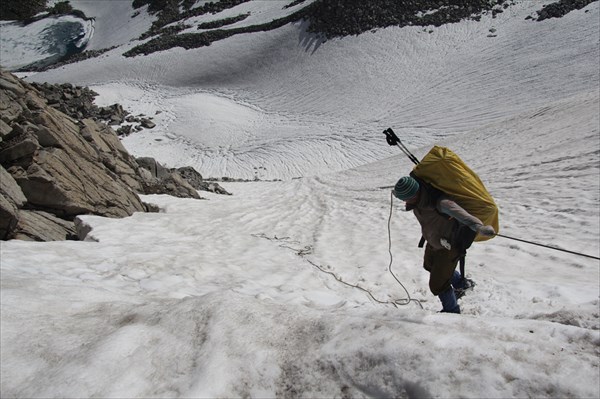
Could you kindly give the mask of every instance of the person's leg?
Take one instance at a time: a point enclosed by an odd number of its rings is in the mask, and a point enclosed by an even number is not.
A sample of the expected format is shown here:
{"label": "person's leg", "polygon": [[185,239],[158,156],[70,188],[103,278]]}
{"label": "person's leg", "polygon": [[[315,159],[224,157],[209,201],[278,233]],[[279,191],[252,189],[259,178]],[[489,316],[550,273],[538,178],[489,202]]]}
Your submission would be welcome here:
{"label": "person's leg", "polygon": [[454,252],[443,249],[437,250],[428,245],[427,245],[425,250],[424,263],[424,268],[430,272],[429,287],[432,293],[437,296],[451,287],[451,281],[454,276],[454,272],[458,261]]}
{"label": "person's leg", "polygon": [[463,277],[458,270],[454,270],[453,275],[451,279],[451,285],[455,288],[462,288],[463,283],[464,285]]}
{"label": "person's leg", "polygon": [[455,270],[458,260],[458,255],[453,251],[449,251],[444,249],[436,250],[427,244],[425,251],[424,262],[424,268],[430,272],[429,287],[432,293],[440,298],[443,306],[443,312],[460,313],[460,309],[456,302],[456,298],[451,284],[455,276]]}
{"label": "person's leg", "polygon": [[457,302],[456,296],[452,287],[451,287],[438,295],[442,304],[442,312],[449,313],[456,313],[460,314],[460,307]]}
{"label": "person's leg", "polygon": [[456,290],[465,290],[473,287],[475,284],[473,280],[467,278],[463,278],[459,271],[455,270],[454,269],[454,273],[451,279],[451,283],[452,287]]}

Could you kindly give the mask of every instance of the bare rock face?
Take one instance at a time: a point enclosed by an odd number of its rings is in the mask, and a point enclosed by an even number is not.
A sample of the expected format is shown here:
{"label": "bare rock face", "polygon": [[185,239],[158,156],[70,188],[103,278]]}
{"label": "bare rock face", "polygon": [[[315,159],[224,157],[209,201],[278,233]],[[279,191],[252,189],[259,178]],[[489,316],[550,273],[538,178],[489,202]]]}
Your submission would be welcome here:
{"label": "bare rock face", "polygon": [[204,180],[201,174],[192,167],[187,166],[176,169],[177,172],[193,187],[197,190],[207,191],[219,194],[230,195],[232,194],[228,192],[221,186],[215,182],[209,182]]}
{"label": "bare rock face", "polygon": [[47,212],[39,211],[34,211],[20,210],[18,223],[12,234],[14,239],[33,241],[57,241],[76,238],[76,233],[74,224],[63,219],[57,217]]}
{"label": "bare rock face", "polygon": [[117,136],[126,136],[133,132],[157,126],[151,121],[152,117],[147,117],[141,118],[141,115],[137,117],[131,115],[119,104],[114,104],[109,106],[101,107],[94,104],[94,100],[99,94],[86,87],[81,87],[66,83],[62,84],[32,83],[31,86],[37,90],[46,100],[48,105],[60,111],[66,115],[77,120],[89,119],[112,126],[120,125],[126,122],[130,123],[116,129]]}
{"label": "bare rock face", "polygon": [[135,212],[158,211],[140,200],[138,194],[165,194],[188,198],[201,198],[196,190],[205,190],[226,194],[230,194],[214,183],[203,182],[201,174],[190,168],[178,170],[164,167],[151,158],[136,159],[128,153],[115,133],[105,120],[110,119],[115,123],[121,122],[126,113],[119,104],[103,109],[92,104],[94,93],[88,89],[69,85],[32,85],[22,81],[9,73],[0,69],[0,240],[13,239],[44,241],[82,238],[81,229],[74,227],[77,215],[92,214],[109,217],[125,217]]}
{"label": "bare rock face", "polygon": [[26,203],[26,199],[20,187],[11,175],[0,164],[0,237],[4,237],[17,226],[19,218],[19,209]]}
{"label": "bare rock face", "polygon": [[175,170],[169,169],[163,166],[153,158],[149,157],[142,157],[136,159],[139,165],[148,172],[148,176],[143,183],[143,191],[147,194],[167,194],[178,197],[187,198],[194,198],[199,199],[201,198],[194,187]]}
{"label": "bare rock face", "polygon": [[200,173],[190,166],[175,168],[167,168],[162,165],[153,158],[149,157],[141,157],[135,159],[142,169],[147,171],[150,176],[144,181],[144,192],[147,194],[158,194],[162,193],[180,197],[201,198],[197,196],[197,190],[211,192],[219,194],[232,195],[217,183],[205,181]]}
{"label": "bare rock face", "polygon": [[0,212],[3,216],[0,226],[0,239],[18,238],[44,241],[74,237],[73,217],[82,214],[93,214],[111,217],[122,217],[147,210],[135,191],[141,191],[143,178],[134,159],[125,149],[114,132],[106,126],[91,120],[76,121],[52,107],[47,106],[45,101],[33,87],[4,71],[0,71],[0,157],[2,184],[0,192]]}

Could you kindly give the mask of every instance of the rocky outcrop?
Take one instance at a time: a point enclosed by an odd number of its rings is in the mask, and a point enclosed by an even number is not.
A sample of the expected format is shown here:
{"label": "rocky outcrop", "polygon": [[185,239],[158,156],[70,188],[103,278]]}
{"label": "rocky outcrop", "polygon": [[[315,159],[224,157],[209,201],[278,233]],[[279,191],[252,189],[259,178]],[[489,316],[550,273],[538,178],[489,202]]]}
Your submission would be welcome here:
{"label": "rocky outcrop", "polygon": [[[232,195],[216,182],[205,181],[200,173],[190,166],[178,168],[167,168],[158,163],[154,158],[148,157],[135,158],[139,165],[147,171],[153,178],[146,181],[145,193],[150,193],[155,191],[167,193],[171,195],[187,197],[192,195],[198,191],[206,191],[219,194]],[[173,187],[174,184],[179,187]]]}
{"label": "rocky outcrop", "polygon": [[159,163],[153,158],[147,157],[143,157],[136,160],[141,167],[147,172],[147,176],[143,183],[143,189],[146,194],[160,194],[165,193],[173,196],[187,198],[201,198],[198,194],[195,188],[190,185],[176,170],[166,168]]}
{"label": "rocky outcrop", "polygon": [[16,239],[32,241],[56,241],[68,239],[77,239],[76,231],[73,223],[57,217],[47,212],[39,211],[34,211],[20,210],[18,223],[12,234],[12,238]]}
{"label": "rocky outcrop", "polygon": [[462,0],[458,1],[438,0],[399,1],[395,0],[349,0],[339,1],[317,0],[306,7],[308,11],[306,18],[310,21],[309,32],[323,34],[326,38],[341,37],[360,34],[375,29],[391,26],[403,27],[408,26],[437,27],[467,19],[479,20],[482,15],[490,14],[494,17],[509,7],[513,3],[507,0]]}
{"label": "rocky outcrop", "polygon": [[538,16],[537,21],[542,21],[546,19],[553,18],[560,18],[574,10],[581,9],[594,2],[599,0],[561,0],[550,4],[544,5],[542,9],[537,12]]}
{"label": "rocky outcrop", "polygon": [[26,1],[12,0],[2,0],[0,3],[0,20],[25,20],[32,17],[38,13],[42,12],[46,7],[46,0],[30,0]]}
{"label": "rocky outcrop", "polygon": [[57,240],[75,238],[74,220],[77,215],[92,214],[110,217],[124,217],[136,212],[144,212],[149,210],[137,194],[170,194],[182,197],[199,198],[198,192],[176,172],[169,171],[164,178],[159,179],[140,166],[124,147],[113,130],[107,125],[91,119],[76,119],[58,110],[56,98],[46,99],[40,91],[9,73],[0,70],[0,235],[0,239]]}
{"label": "rocky outcrop", "polygon": [[200,173],[191,167],[182,167],[175,170],[196,190],[207,191],[219,194],[230,195],[232,194],[228,192],[216,182],[205,181]]}
{"label": "rocky outcrop", "polygon": [[76,215],[89,213],[111,217],[122,217],[147,210],[135,191],[141,191],[142,185],[134,158],[130,156],[111,129],[92,120],[77,121],[50,106],[37,90],[8,73],[0,72],[0,116],[5,126],[0,144],[0,163],[3,167],[2,191],[3,203],[2,212],[10,215],[8,223],[4,223],[2,239],[27,237],[37,240],[62,239],[71,237],[74,231],[72,221]]}
{"label": "rocky outcrop", "polygon": [[0,237],[6,237],[16,226],[19,220],[19,210],[26,202],[26,198],[19,186],[12,176],[0,165]]}
{"label": "rocky outcrop", "polygon": [[[127,57],[146,55],[176,47],[190,49],[208,46],[217,41],[241,34],[274,30],[290,23],[304,20],[309,22],[308,32],[319,35],[323,39],[356,35],[376,29],[391,26],[422,26],[430,30],[431,25],[437,27],[467,19],[480,20],[483,15],[490,14],[494,18],[512,5],[513,0],[368,0],[315,0],[288,15],[261,24],[227,27],[232,22],[231,18],[204,24],[198,24],[197,27],[206,31],[194,33],[190,30],[196,24],[193,18],[204,13],[230,8],[249,0],[222,0],[218,2],[208,2],[204,6],[188,8],[192,3],[181,0],[162,1],[142,0],[134,0],[134,7],[140,7],[145,4],[149,4],[148,11],[158,16],[150,30],[141,36],[139,40],[153,38],[128,50],[123,55]],[[284,7],[296,6],[304,3],[304,1],[294,1]],[[234,21],[245,19],[243,14],[233,18]],[[587,0],[568,0],[572,1],[589,1]]]}
{"label": "rocky outcrop", "polygon": [[94,104],[95,97],[99,94],[86,87],[75,86],[68,83],[62,84],[32,83],[31,85],[39,92],[47,102],[48,105],[77,120],[90,119],[103,124],[107,124],[111,126],[123,125],[117,129],[117,135],[127,135],[135,131],[154,128],[156,125],[152,122],[152,118],[143,115],[133,116],[119,104],[115,104],[108,106],[100,107]]}

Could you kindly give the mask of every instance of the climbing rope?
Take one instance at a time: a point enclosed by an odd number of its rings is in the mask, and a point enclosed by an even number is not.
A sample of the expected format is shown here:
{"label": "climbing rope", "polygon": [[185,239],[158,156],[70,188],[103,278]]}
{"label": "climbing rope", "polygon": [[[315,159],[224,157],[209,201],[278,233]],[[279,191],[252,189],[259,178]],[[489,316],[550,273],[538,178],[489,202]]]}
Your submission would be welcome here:
{"label": "climbing rope", "polygon": [[[501,234],[496,234],[495,236],[508,239],[517,241],[550,249],[576,255],[593,259],[600,260],[600,257],[595,256],[582,253],[565,249],[559,248],[555,246],[546,245],[539,243],[514,237],[509,236]],[[389,189],[395,186],[383,186],[378,189]],[[392,199],[393,201],[393,194]]]}
{"label": "climbing rope", "polygon": [[305,258],[306,261],[315,267],[322,272],[331,275],[334,279],[343,284],[350,287],[358,289],[366,293],[376,302],[380,304],[390,304],[396,307],[398,305],[397,301],[383,301],[378,299],[368,290],[358,285],[349,283],[343,280],[338,276],[334,273],[325,269],[321,266],[314,262],[310,260]]}
{"label": "climbing rope", "polygon": [[410,298],[410,294],[404,285],[392,271],[393,257],[392,249],[391,228],[391,223],[393,211],[393,194],[394,193],[390,192],[390,210],[387,227],[388,229],[388,250],[390,258],[388,269],[390,273],[398,283],[404,290],[406,292],[407,298],[394,301],[395,305],[400,305],[402,306],[410,304],[410,302],[416,302],[423,310],[423,306],[420,300]]}
{"label": "climbing rope", "polygon": [[577,255],[594,259],[599,260],[600,260],[600,258],[598,257],[573,251],[568,250],[552,246],[550,246],[530,241],[518,238],[508,236],[500,234],[496,234],[497,237],[500,237],[513,240],[522,242],[546,248],[564,252]]}
{"label": "climbing rope", "polygon": [[[266,239],[270,241],[275,241],[280,242],[279,246],[293,251],[307,262],[320,271],[331,276],[340,283],[352,288],[358,289],[364,292],[374,301],[380,304],[388,305],[392,305],[397,308],[400,305],[406,305],[413,301],[418,303],[423,309],[423,307],[420,301],[415,299],[411,299],[406,289],[391,270],[392,258],[390,259],[390,263],[388,268],[390,272],[407,293],[409,299],[405,299],[390,301],[384,301],[375,297],[371,291],[357,284],[348,283],[333,272],[327,269],[321,265],[307,258],[306,255],[309,255],[312,251],[312,246],[306,246],[301,249],[294,248],[286,244],[292,242],[289,237],[269,237],[263,233],[259,234],[250,234],[255,237]],[[391,257],[391,236],[390,234],[389,247],[390,257]],[[391,219],[391,210],[390,212],[390,218],[388,221],[388,232]],[[294,243],[298,243],[297,241],[293,241]]]}

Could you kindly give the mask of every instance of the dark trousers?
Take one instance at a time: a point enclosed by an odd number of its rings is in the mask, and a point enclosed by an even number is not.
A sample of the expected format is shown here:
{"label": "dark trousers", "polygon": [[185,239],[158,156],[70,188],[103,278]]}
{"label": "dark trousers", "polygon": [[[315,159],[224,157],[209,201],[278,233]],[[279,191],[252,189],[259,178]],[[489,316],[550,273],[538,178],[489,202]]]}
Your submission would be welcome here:
{"label": "dark trousers", "polygon": [[427,244],[425,250],[423,267],[430,272],[429,287],[433,295],[437,296],[450,288],[451,288],[451,280],[452,278],[459,259],[459,254],[456,250],[436,249]]}

